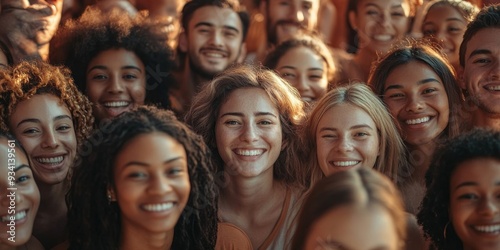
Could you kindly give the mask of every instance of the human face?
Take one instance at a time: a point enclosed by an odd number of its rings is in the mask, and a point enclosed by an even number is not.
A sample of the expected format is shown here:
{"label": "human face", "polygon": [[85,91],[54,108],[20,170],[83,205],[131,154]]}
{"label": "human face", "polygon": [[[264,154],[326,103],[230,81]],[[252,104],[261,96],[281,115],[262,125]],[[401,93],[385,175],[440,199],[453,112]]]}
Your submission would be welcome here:
{"label": "human face", "polygon": [[189,57],[189,62],[192,70],[207,78],[211,78],[216,74],[221,72],[240,59],[243,45],[243,29],[241,20],[236,12],[228,8],[222,8],[214,6],[206,6],[198,9],[194,12],[188,24],[188,29],[185,33],[181,34],[180,47],[182,51],[187,53]]}
{"label": "human face", "polygon": [[140,58],[133,52],[121,48],[119,49],[112,49],[106,50],[96,55],[90,62],[87,68],[86,81],[86,92],[93,105],[94,114],[98,120],[113,118],[118,115],[131,109],[135,106],[144,104],[146,93],[146,73],[144,65]]}
{"label": "human face", "polygon": [[437,75],[432,68],[426,64],[414,61],[394,68],[389,75],[384,86],[384,95],[383,99],[387,106],[390,112],[396,119],[402,129],[403,138],[409,145],[420,145],[432,142],[441,134],[448,125],[449,117],[449,107],[447,94],[441,79]]}
{"label": "human face", "polygon": [[315,221],[312,225],[305,242],[305,249],[309,250],[320,249],[339,249],[362,250],[371,250],[380,249],[395,250],[400,249],[400,240],[398,236],[394,221],[388,211],[379,205],[372,205],[368,206],[362,205],[345,205],[330,210]]}
{"label": "human face", "polygon": [[17,104],[10,118],[10,128],[16,137],[24,147],[29,157],[31,163],[35,178],[38,184],[54,185],[62,182],[66,179],[68,172],[74,161],[76,154],[77,142],[71,113],[67,107],[63,104],[59,98],[51,94],[38,94],[27,100],[21,102]]}
{"label": "human face", "polygon": [[309,48],[305,47],[298,47],[290,50],[281,57],[277,64],[276,69],[280,75],[299,91],[302,100],[308,102],[315,101],[323,96],[327,91],[328,84],[327,71],[327,64],[322,58]]}
{"label": "human face", "polygon": [[316,29],[317,23],[317,17],[319,10],[319,0],[268,0],[263,2],[264,6],[263,11],[266,15],[266,24],[268,40],[271,44],[277,45],[299,34],[303,29],[311,31]]}
{"label": "human face", "polygon": [[451,176],[450,183],[450,217],[454,230],[462,241],[465,250],[476,249],[500,249],[500,180],[500,160],[491,158],[478,158],[469,160],[459,164]]}
{"label": "human face", "polygon": [[190,184],[186,153],[183,145],[172,137],[162,132],[155,132],[139,135],[129,141],[116,156],[114,167],[114,176],[115,186],[112,193],[117,202],[121,212],[121,219],[124,231],[137,235],[172,232],[187,203],[190,193]]}
{"label": "human face", "polygon": [[30,26],[24,26],[29,30],[23,30],[30,39],[32,36],[37,45],[43,45],[48,44],[57,31],[61,17],[63,2],[63,0],[2,0],[1,3],[2,14],[6,12],[14,14],[10,21],[13,22],[8,25],[18,26],[12,23],[18,22],[30,22]]}
{"label": "human face", "polygon": [[487,28],[479,31],[472,37],[467,44],[465,55],[464,80],[461,84],[462,88],[467,90],[476,104],[486,116],[500,116],[500,47],[497,45],[500,44],[500,28]]}
{"label": "human face", "polygon": [[316,142],[317,158],[322,171],[327,176],[337,172],[349,169],[362,167],[373,168],[379,154],[379,138],[377,128],[372,118],[365,111],[358,107],[350,104],[340,104],[329,109],[320,119],[316,133]]}
{"label": "human face", "polygon": [[216,123],[215,133],[218,152],[223,160],[226,168],[236,172],[245,177],[253,177],[263,174],[269,174],[272,176],[273,170],[273,166],[281,151],[282,147],[282,131],[279,112],[264,90],[259,88],[242,88],[233,91],[227,98],[226,102],[221,105]]}
{"label": "human face", "polygon": [[423,22],[422,31],[425,37],[432,38],[439,42],[442,47],[442,51],[447,55],[448,60],[454,67],[458,68],[459,64],[459,50],[462,39],[468,23],[463,17],[458,10],[451,6],[447,5],[438,5],[430,8],[427,13]]}
{"label": "human face", "polygon": [[[14,143],[9,141],[5,138],[0,138],[0,163],[2,164],[0,168],[0,195],[0,214],[1,218],[0,229],[0,245],[5,244],[12,246],[19,246],[25,244],[30,238],[32,234],[32,229],[35,217],[39,206],[40,196],[39,191],[35,182],[26,156],[20,148],[15,147]],[[9,241],[8,238],[14,236],[9,233],[11,226],[8,225],[12,220],[15,224],[15,242]],[[14,191],[7,190],[8,188],[18,188]],[[8,176],[13,176],[12,181],[8,180]]]}
{"label": "human face", "polygon": [[408,30],[409,24],[409,13],[410,7],[408,1],[404,0],[360,0],[358,3],[356,12],[353,11],[349,12],[349,19],[352,27],[357,31],[359,38],[359,49],[367,49],[376,53],[385,53],[389,51],[392,45],[404,37]]}

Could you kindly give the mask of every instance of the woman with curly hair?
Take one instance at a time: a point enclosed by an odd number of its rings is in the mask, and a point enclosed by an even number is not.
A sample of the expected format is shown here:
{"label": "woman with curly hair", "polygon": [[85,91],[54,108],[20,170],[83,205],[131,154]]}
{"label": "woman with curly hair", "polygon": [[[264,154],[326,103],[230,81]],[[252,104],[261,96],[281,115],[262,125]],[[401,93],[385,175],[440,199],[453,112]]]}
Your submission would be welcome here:
{"label": "woman with curly hair", "polygon": [[294,87],[298,90],[302,100],[308,103],[313,103],[320,99],[328,91],[332,88],[337,67],[334,63],[332,56],[328,48],[320,38],[312,35],[304,35],[297,37],[286,41],[280,44],[267,55],[263,65],[274,70]]}
{"label": "woman with curly hair", "polygon": [[461,103],[463,98],[457,82],[455,72],[447,60],[434,48],[429,44],[422,42],[409,41],[409,43],[400,45],[381,59],[379,63],[373,70],[370,76],[369,83],[373,88],[375,92],[384,102],[400,129],[401,135],[409,151],[410,168],[404,170],[399,183],[407,210],[414,214],[418,211],[418,207],[425,192],[424,177],[435,149],[442,141],[458,135],[461,129],[459,125],[462,119]]}
{"label": "woman with curly hair", "polygon": [[198,133],[204,137],[205,141],[213,153],[216,178],[220,190],[219,207],[219,216],[222,221],[233,223],[249,236],[254,249],[286,249],[294,229],[294,219],[301,203],[300,199],[305,183],[304,168],[299,164],[296,152],[297,127],[304,116],[303,103],[295,89],[272,71],[246,65],[240,65],[225,71],[209,84],[204,85],[201,91],[194,99],[193,104],[186,117],[186,122]]}
{"label": "woman with curly hair", "polygon": [[87,136],[91,131],[93,121],[90,102],[78,91],[74,85],[68,69],[61,67],[52,66],[43,62],[22,62],[16,66],[0,71],[0,129],[10,131],[25,148],[29,158],[37,185],[40,191],[41,199],[40,206],[35,220],[33,233],[41,242],[48,249],[65,240],[65,230],[67,209],[64,198],[70,186],[69,177],[77,155],[77,147]]}
{"label": "woman with curly hair", "polygon": [[426,176],[426,182],[427,190],[417,217],[426,235],[438,250],[500,249],[499,229],[500,207],[499,199],[500,167],[500,132],[491,130],[476,129],[468,133],[461,135],[447,142],[437,150]]}
{"label": "woman with curly hair", "polygon": [[176,119],[172,112],[145,106],[124,113],[113,120],[110,127],[103,134],[95,133],[86,142],[87,147],[91,147],[90,153],[86,154],[75,170],[70,191],[67,198],[69,206],[69,219],[70,249],[214,249],[217,236],[217,191],[212,174],[213,168],[210,159],[210,152],[201,138]]}
{"label": "woman with curly hair", "polygon": [[168,87],[171,83],[170,72],[173,65],[173,53],[167,44],[167,38],[160,23],[154,22],[141,14],[131,17],[118,11],[113,11],[105,14],[95,8],[89,7],[78,20],[68,21],[60,30],[54,39],[58,49],[52,51],[51,62],[57,64],[62,63],[70,68],[76,85],[81,92],[88,96],[93,105],[94,115],[97,121],[112,118],[138,105],[153,105],[166,109],[170,107]]}

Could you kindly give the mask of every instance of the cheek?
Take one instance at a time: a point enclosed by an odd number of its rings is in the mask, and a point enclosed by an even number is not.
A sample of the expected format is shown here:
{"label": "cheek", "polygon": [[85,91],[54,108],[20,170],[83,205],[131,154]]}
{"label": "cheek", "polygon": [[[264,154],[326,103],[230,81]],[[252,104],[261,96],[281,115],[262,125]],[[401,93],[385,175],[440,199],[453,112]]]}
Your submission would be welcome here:
{"label": "cheek", "polygon": [[134,103],[143,105],[146,97],[146,86],[145,82],[139,82],[135,84],[134,84],[128,88],[128,90],[134,102]]}
{"label": "cheek", "polygon": [[91,103],[96,103],[98,100],[103,94],[105,90],[103,85],[98,84],[94,84],[90,82],[87,82],[86,93],[88,97],[89,101],[93,102]]}

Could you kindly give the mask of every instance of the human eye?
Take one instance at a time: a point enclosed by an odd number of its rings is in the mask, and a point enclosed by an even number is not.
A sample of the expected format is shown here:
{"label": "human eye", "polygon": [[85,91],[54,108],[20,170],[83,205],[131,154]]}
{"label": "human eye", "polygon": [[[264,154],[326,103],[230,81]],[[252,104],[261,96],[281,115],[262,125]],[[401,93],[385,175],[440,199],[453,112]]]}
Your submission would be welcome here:
{"label": "human eye", "polygon": [[354,135],[354,137],[358,137],[358,138],[362,137],[366,137],[370,135],[368,132],[362,131],[358,131],[360,132],[355,132]]}
{"label": "human eye", "polygon": [[473,193],[464,193],[466,194],[462,194],[458,196],[458,199],[461,200],[477,200],[479,198],[478,195],[477,195]]}
{"label": "human eye", "polygon": [[285,6],[288,6],[289,5],[289,1],[281,1],[280,0],[279,5]]}
{"label": "human eye", "polygon": [[231,120],[233,119],[224,121],[224,124],[230,126],[236,126],[241,124],[239,121],[235,120]]}
{"label": "human eye", "polygon": [[261,120],[263,121],[259,121],[258,124],[261,125],[269,125],[273,124],[273,122],[269,120]]}
{"label": "human eye", "polygon": [[129,179],[136,180],[143,179],[147,177],[147,174],[145,172],[137,171],[134,171],[130,172],[125,176]]}
{"label": "human eye", "polygon": [[397,10],[399,11],[395,11],[391,12],[391,16],[398,17],[398,18],[400,17],[404,17],[405,15],[405,13],[401,10]]}
{"label": "human eye", "polygon": [[295,74],[294,74],[290,72],[282,72],[281,75],[284,79],[293,79],[295,78]]}
{"label": "human eye", "polygon": [[427,88],[423,90],[422,93],[423,94],[429,94],[437,91],[437,89],[433,88]]}
{"label": "human eye", "polygon": [[404,98],[404,94],[403,93],[395,92],[388,92],[390,93],[386,93],[385,96],[386,98],[396,100],[396,99],[400,99]]}
{"label": "human eye", "polygon": [[123,79],[128,80],[133,80],[138,78],[136,74],[125,74],[121,77],[123,77]]}
{"label": "human eye", "polygon": [[323,133],[319,136],[322,138],[327,139],[333,139],[337,138],[337,135],[333,133]]}
{"label": "human eye", "polygon": [[237,36],[237,32],[233,30],[227,30],[223,32],[224,36],[232,38],[232,37],[236,37]]}
{"label": "human eye", "polygon": [[490,62],[491,62],[491,60],[486,58],[478,58],[474,60],[473,59],[473,64],[486,64]]}
{"label": "human eye", "polygon": [[103,74],[96,74],[92,75],[91,79],[94,80],[104,80],[108,79],[107,75]]}
{"label": "human eye", "polygon": [[310,2],[305,2],[302,4],[302,8],[305,10],[310,10],[312,7],[312,3]]}
{"label": "human eye", "polygon": [[27,174],[24,174],[20,176],[16,179],[16,184],[22,184],[30,180],[31,178],[31,176]]}
{"label": "human eye", "polygon": [[432,28],[424,28],[422,31],[423,35],[427,37],[430,36],[432,36],[436,34],[436,31]]}
{"label": "human eye", "polygon": [[166,172],[167,175],[170,176],[178,176],[182,175],[183,171],[184,173],[184,168],[180,166],[174,166],[176,167],[169,168]]}
{"label": "human eye", "polygon": [[27,135],[34,135],[39,133],[41,131],[37,128],[28,128],[24,130],[23,130],[22,134]]}
{"label": "human eye", "polygon": [[64,131],[62,132],[66,131],[69,131],[72,127],[70,125],[64,124],[62,125],[61,125],[57,127],[57,131]]}

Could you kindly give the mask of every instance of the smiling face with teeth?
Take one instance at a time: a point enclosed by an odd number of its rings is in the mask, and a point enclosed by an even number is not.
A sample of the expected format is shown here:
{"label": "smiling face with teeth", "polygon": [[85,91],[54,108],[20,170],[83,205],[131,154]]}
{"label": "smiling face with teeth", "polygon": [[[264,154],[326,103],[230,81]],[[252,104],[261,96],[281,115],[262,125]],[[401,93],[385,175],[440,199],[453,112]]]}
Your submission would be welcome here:
{"label": "smiling face with teeth", "polygon": [[215,6],[205,6],[196,10],[192,15],[191,19],[188,24],[188,30],[180,34],[179,46],[180,50],[188,54],[191,70],[205,78],[211,79],[214,75],[223,71],[233,64],[242,60],[244,55],[243,26],[242,22],[237,12],[229,8],[222,8]]}
{"label": "smiling face with teeth", "polygon": [[454,230],[461,240],[465,250],[470,249],[500,249],[500,201],[499,197],[500,189],[500,160],[491,158],[477,158],[465,161],[458,165],[451,176],[450,183],[450,218]]}
{"label": "smiling face with teeth", "polygon": [[319,164],[324,175],[327,176],[339,171],[343,171],[349,169],[362,167],[373,168],[379,155],[379,138],[376,125],[370,115],[360,108],[351,104],[340,104],[329,109],[320,119],[316,133],[316,153]]}
{"label": "smiling face with teeth", "polygon": [[408,63],[394,68],[389,74],[384,85],[384,94],[383,99],[392,115],[395,117],[402,129],[402,136],[406,143],[414,146],[433,142],[445,130],[448,125],[450,112],[449,109],[448,96],[442,81],[432,68],[421,62],[412,61]]}
{"label": "smiling face with teeth", "polygon": [[114,167],[114,189],[108,191],[117,202],[121,213],[123,239],[137,240],[139,235],[144,237],[151,233],[162,234],[173,234],[174,228],[188,201],[191,188],[187,163],[186,152],[183,145],[167,134],[160,132],[154,132],[145,134],[141,134],[128,141],[116,156]]}
{"label": "smiling face with teeth", "polygon": [[86,93],[93,106],[93,111],[98,121],[107,118],[112,118],[124,112],[129,110],[135,106],[144,104],[146,96],[146,73],[144,65],[140,58],[133,52],[122,48],[118,49],[111,49],[103,51],[96,55],[89,63],[86,73]]}
{"label": "smiling face with teeth", "polygon": [[[0,214],[1,221],[0,224],[0,229],[2,233],[2,237],[0,237],[0,247],[4,244],[11,246],[20,246],[26,243],[31,237],[34,220],[39,206],[40,196],[39,191],[33,177],[33,174],[29,166],[28,160],[22,149],[15,147],[15,167],[14,171],[15,175],[15,186],[10,186],[7,178],[9,170],[7,163],[9,158],[8,154],[12,148],[8,146],[8,140],[0,135],[0,160],[1,164],[0,171],[0,185],[1,191]],[[17,188],[16,192],[16,205],[15,214],[9,212],[9,206],[10,200],[7,196],[10,192],[6,189],[12,187]],[[15,242],[8,241],[5,234],[11,228],[7,225],[11,220],[13,216],[16,224],[16,235]]]}
{"label": "smiling face with teeth", "polygon": [[10,118],[9,125],[15,136],[25,148],[29,156],[33,171],[37,181],[44,184],[53,185],[63,182],[66,178],[69,170],[72,165],[76,155],[77,141],[71,112],[61,101],[58,97],[50,94],[38,94],[17,104]]}
{"label": "smiling face with teeth", "polygon": [[283,139],[280,115],[275,105],[264,90],[259,88],[241,88],[233,91],[227,98],[225,102],[221,105],[215,128],[216,141],[218,152],[224,162],[226,168],[236,172],[245,177],[253,177],[261,175],[273,175],[273,167],[281,152],[283,145]]}
{"label": "smiling face with teeth", "polygon": [[409,19],[410,5],[408,0],[358,0],[356,11],[349,11],[349,20],[351,27],[356,30],[359,40],[359,49],[364,50],[366,49],[376,53],[386,53],[391,47],[391,45],[403,38],[409,29]]}
{"label": "smiling face with teeth", "polygon": [[500,113],[500,46],[500,28],[487,28],[479,31],[467,42],[465,54],[465,65],[463,71],[463,81],[460,82],[462,89],[466,89],[468,93],[479,109],[475,109],[476,121],[491,119],[499,121]]}

